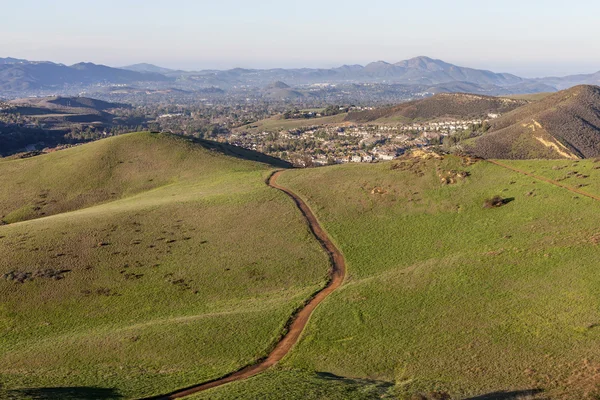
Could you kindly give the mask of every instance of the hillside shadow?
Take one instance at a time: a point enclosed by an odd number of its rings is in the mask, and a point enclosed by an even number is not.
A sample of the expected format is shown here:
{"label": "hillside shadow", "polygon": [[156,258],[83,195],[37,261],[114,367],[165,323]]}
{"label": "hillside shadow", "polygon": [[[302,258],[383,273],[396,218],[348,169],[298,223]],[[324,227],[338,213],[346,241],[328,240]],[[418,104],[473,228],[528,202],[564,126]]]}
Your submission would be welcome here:
{"label": "hillside shadow", "polygon": [[37,388],[13,390],[4,391],[0,390],[0,398],[10,400],[19,400],[23,399],[32,400],[114,400],[125,398],[114,389],[93,387],[64,387],[62,388]]}
{"label": "hillside shadow", "polygon": [[208,150],[218,152],[225,155],[241,159],[267,164],[279,168],[293,168],[292,164],[286,161],[259,152],[228,144],[201,139],[192,138],[193,142],[198,144]]}
{"label": "hillside shadow", "polygon": [[[504,391],[500,391],[486,394],[469,398],[464,400],[515,400],[522,399],[527,397],[539,395],[540,393],[544,393],[542,389],[528,389],[530,390],[510,391],[511,392]],[[543,398],[536,397],[536,399],[540,400]]]}
{"label": "hillside shadow", "polygon": [[389,389],[394,387],[394,383],[385,381],[380,381],[368,379],[357,379],[344,377],[329,373],[325,372],[317,372],[316,374],[319,379],[327,381],[334,381],[350,386],[357,387],[369,387],[381,394],[386,393]]}

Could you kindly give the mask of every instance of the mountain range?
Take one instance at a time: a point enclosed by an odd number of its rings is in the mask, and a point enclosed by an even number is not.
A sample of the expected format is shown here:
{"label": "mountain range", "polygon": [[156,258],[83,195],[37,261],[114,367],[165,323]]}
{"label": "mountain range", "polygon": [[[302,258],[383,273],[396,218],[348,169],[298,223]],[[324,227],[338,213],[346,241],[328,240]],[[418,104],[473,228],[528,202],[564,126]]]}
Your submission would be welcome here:
{"label": "mountain range", "polygon": [[35,62],[10,58],[0,58],[0,90],[7,91],[23,91],[39,89],[47,89],[60,88],[71,85],[91,85],[100,83],[123,84],[135,82],[164,82],[172,79],[161,74],[148,72],[138,72],[89,63],[80,63],[69,66],[50,62]]}
{"label": "mountain range", "polygon": [[381,83],[415,85],[423,86],[433,93],[444,92],[492,92],[496,91],[520,93],[527,92],[533,93],[555,91],[581,84],[600,84],[600,73],[532,79],[522,78],[512,74],[495,72],[458,66],[428,57],[417,57],[408,60],[392,63],[377,61],[364,66],[358,65],[345,65],[337,68],[325,69],[300,68],[294,69],[248,69],[238,68],[227,70],[179,71],[160,67],[145,63],[116,68],[90,63],[80,63],[70,66],[49,62],[37,62],[12,58],[0,58],[0,91],[11,92],[60,89],[69,86],[80,86],[106,84],[162,83],[171,85],[205,87],[218,87],[224,89],[240,86],[262,87],[280,81],[293,86],[317,84],[358,83]]}

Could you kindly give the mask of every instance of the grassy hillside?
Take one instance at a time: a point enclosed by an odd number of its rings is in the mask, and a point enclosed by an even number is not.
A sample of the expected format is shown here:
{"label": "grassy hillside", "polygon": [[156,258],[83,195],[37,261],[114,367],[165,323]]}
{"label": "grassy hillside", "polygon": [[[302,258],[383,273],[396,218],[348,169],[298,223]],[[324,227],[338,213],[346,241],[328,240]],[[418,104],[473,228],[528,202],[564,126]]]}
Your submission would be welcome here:
{"label": "grassy hillside", "polygon": [[[279,191],[267,187],[264,181],[274,166],[247,160],[257,155],[239,150],[163,135],[140,133],[118,137],[31,159],[0,162],[0,175],[9,189],[1,191],[4,210],[17,209],[44,199],[47,217],[0,226],[0,330],[0,397],[31,398],[31,393],[55,393],[55,398],[67,398],[72,387],[82,395],[102,390],[129,398],[158,394],[221,376],[264,356],[280,335],[289,316],[308,296],[324,284],[329,263],[292,201]],[[45,197],[35,188],[44,188]]]}
{"label": "grassy hillside", "polygon": [[504,164],[535,175],[553,180],[562,185],[596,196],[600,196],[600,159],[585,159],[583,160],[502,160]]}
{"label": "grassy hillside", "polygon": [[442,93],[429,98],[400,104],[396,106],[366,111],[354,112],[347,116],[346,121],[365,123],[370,122],[408,122],[414,120],[428,120],[445,117],[466,118],[487,117],[487,113],[505,113],[525,104],[525,101],[469,94],[451,93]]}
{"label": "grassy hillside", "polygon": [[[277,398],[278,393],[309,398],[341,398],[335,388],[348,391],[348,398],[379,398],[383,395],[405,398],[419,392],[446,391],[456,398],[491,395],[477,398],[501,398],[543,392],[529,398],[592,399],[599,393],[600,337],[600,276],[597,272],[599,202],[579,196],[563,189],[482,161],[473,164],[453,156],[440,160],[404,160],[374,165],[349,165],[286,172],[278,180],[304,197],[346,256],[350,276],[345,286],[318,308],[298,346],[278,370],[250,380],[212,391],[196,398],[238,398],[261,392],[261,398]],[[441,178],[452,172],[466,171],[470,175],[453,184],[441,184]],[[499,194],[507,203],[500,208],[484,208],[485,200]],[[590,175],[589,181],[600,181],[600,175]]]}
{"label": "grassy hillside", "polygon": [[489,133],[477,140],[472,151],[479,156],[486,158],[514,159],[553,158],[587,158],[600,156],[600,86],[578,86],[549,96],[541,100],[515,110],[494,121]]}
{"label": "grassy hillside", "polygon": [[333,124],[342,124],[347,114],[339,114],[334,116],[305,119],[285,119],[281,116],[277,116],[243,126],[237,129],[238,131],[261,132],[265,131],[268,132],[276,132],[284,130],[294,129],[313,126]]}
{"label": "grassy hillside", "polygon": [[224,154],[270,163],[279,167],[287,167],[285,162],[239,148],[203,141],[193,141],[175,137],[154,135],[146,133],[116,137],[31,159],[0,160],[0,185],[4,189],[0,194],[0,220],[9,223],[70,211],[109,201],[121,199],[143,192],[201,176],[255,168],[243,163],[237,164],[227,157],[220,157]]}
{"label": "grassy hillside", "polygon": [[513,94],[500,96],[500,97],[518,100],[532,101],[530,102],[542,100],[547,97],[553,94],[553,92],[544,92],[542,93],[518,94]]}

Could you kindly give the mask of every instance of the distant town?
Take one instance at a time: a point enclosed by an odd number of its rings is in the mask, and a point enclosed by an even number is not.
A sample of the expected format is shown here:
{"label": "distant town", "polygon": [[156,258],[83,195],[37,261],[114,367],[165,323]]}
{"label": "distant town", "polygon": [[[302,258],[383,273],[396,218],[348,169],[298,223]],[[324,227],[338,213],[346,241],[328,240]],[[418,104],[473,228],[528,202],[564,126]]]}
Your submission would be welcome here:
{"label": "distant town", "polygon": [[445,142],[456,143],[456,136],[469,137],[482,131],[489,120],[498,118],[500,114],[489,114],[487,119],[451,120],[393,125],[351,124],[314,126],[284,130],[279,132],[252,132],[241,129],[236,132],[220,135],[217,140],[258,151],[287,160],[298,167],[320,166],[347,163],[367,163],[392,160],[403,154],[409,149],[439,147]]}

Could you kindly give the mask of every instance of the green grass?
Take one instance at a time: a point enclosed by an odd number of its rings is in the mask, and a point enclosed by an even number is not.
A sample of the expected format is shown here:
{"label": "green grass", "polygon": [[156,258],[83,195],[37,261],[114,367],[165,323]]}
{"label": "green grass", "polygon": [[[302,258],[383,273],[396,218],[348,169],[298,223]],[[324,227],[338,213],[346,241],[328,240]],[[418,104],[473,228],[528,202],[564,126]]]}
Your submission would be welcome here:
{"label": "green grass", "polygon": [[384,382],[366,379],[354,379],[342,377],[326,373],[318,373],[311,371],[275,367],[263,374],[243,382],[232,383],[223,388],[209,391],[189,397],[194,400],[207,399],[215,400],[252,399],[296,399],[300,398],[308,400],[355,400],[378,399],[390,399],[395,398],[393,391],[393,385],[388,382]]}
{"label": "green grass", "polygon": [[[430,160],[391,170],[392,162],[373,165],[348,165],[285,172],[279,182],[297,192],[307,201],[347,258],[349,272],[347,283],[318,308],[300,342],[280,368],[267,375],[207,392],[206,398],[236,398],[262,388],[264,398],[276,398],[279,390],[301,397],[300,393],[313,393],[302,379],[288,380],[289,375],[309,371],[325,372],[350,379],[365,379],[392,384],[385,392],[403,399],[417,393],[442,389],[458,399],[500,391],[543,389],[545,397],[573,399],[594,398],[600,383],[596,370],[600,365],[600,328],[600,275],[598,271],[598,217],[600,203],[588,198],[573,199],[573,193],[482,161],[467,167],[459,158],[449,157],[442,161]],[[456,185],[441,185],[436,171],[467,170],[472,175]],[[497,194],[514,200],[498,209],[483,209],[484,200]],[[311,388],[327,385],[313,376]],[[374,187],[382,188],[387,194],[371,194]],[[379,398],[377,393],[363,398]]]}
{"label": "green grass", "polygon": [[[600,196],[600,160],[590,159],[584,159],[580,160],[506,160],[501,162],[532,174],[551,179],[570,187],[593,195]],[[572,196],[578,196],[576,193]]]}
{"label": "green grass", "polygon": [[545,92],[541,93],[523,94],[505,95],[500,97],[502,97],[516,100],[537,101],[541,100],[553,94],[552,92]]}
{"label": "green grass", "polygon": [[280,116],[273,117],[237,128],[238,131],[261,132],[265,131],[268,132],[276,132],[280,131],[320,125],[339,124],[344,122],[344,118],[348,115],[345,113],[332,116],[306,119],[284,119]]}
{"label": "green grass", "polygon": [[328,268],[327,258],[308,230],[301,214],[287,196],[263,183],[273,166],[229,157],[201,145],[176,137],[143,133],[122,136],[31,159],[0,162],[0,177],[10,190],[2,191],[0,206],[8,212],[10,222],[31,218],[21,204],[37,204],[42,188],[48,217],[0,226],[0,276],[8,271],[69,270],[61,281],[40,277],[22,284],[0,279],[0,388],[27,399],[22,389],[73,387],[113,389],[127,399],[162,393],[224,375],[265,355],[278,338],[289,316],[308,296],[324,284]]}
{"label": "green grass", "polygon": [[[159,394],[221,376],[265,355],[281,333],[290,314],[325,281],[328,262],[290,198],[263,183],[274,166],[242,159],[260,157],[250,153],[233,156],[230,148],[168,136],[143,133],[123,136],[31,159],[0,161],[0,210],[7,225],[0,226],[0,271],[70,270],[61,281],[42,277],[20,284],[0,279],[0,394],[25,399],[49,389],[90,393],[101,389],[130,398]],[[600,276],[598,266],[600,202],[483,161],[473,164],[449,155],[444,160],[403,160],[387,163],[286,171],[278,181],[303,197],[345,255],[349,273],[346,284],[318,307],[299,343],[278,366],[262,375],[196,395],[196,399],[266,398],[349,399],[406,398],[420,392],[447,391],[457,398],[540,388],[552,399],[594,399],[600,388]],[[511,165],[576,187],[600,195],[600,173],[594,160],[510,161]],[[439,175],[451,170],[467,170],[470,175],[455,185],[441,185]],[[496,195],[512,200],[501,208],[485,209],[484,201]]]}

